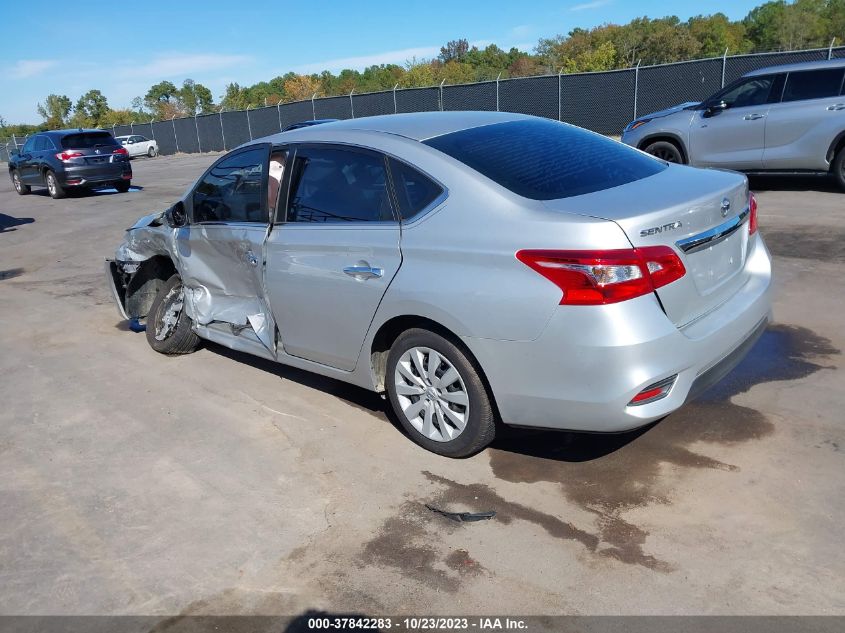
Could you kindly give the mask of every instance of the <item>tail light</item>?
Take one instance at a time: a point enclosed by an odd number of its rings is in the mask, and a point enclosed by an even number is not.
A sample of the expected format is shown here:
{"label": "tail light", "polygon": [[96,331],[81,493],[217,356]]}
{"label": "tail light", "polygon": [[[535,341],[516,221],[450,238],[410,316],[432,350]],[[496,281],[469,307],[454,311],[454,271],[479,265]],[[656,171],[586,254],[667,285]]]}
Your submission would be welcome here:
{"label": "tail light", "polygon": [[121,147],[116,149],[113,152],[113,154],[120,155],[128,155],[128,151],[125,148]]}
{"label": "tail light", "polygon": [[757,207],[757,203],[756,198],[753,193],[749,193],[749,235],[755,234],[758,228]]}
{"label": "tail light", "polygon": [[74,158],[81,157],[84,155],[82,152],[74,151],[64,151],[57,154],[56,153],[56,157],[63,162],[67,162]]}
{"label": "tail light", "polygon": [[599,305],[615,303],[645,295],[684,276],[686,271],[678,255],[669,246],[655,246],[631,249],[583,251],[533,250],[522,250],[516,253],[516,258],[557,285],[563,291],[560,305]]}

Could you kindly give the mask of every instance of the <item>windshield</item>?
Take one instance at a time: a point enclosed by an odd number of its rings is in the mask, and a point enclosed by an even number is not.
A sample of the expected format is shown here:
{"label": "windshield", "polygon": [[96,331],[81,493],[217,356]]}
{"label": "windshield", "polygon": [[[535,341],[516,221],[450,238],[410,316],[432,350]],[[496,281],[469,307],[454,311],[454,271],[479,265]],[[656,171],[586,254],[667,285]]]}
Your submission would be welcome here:
{"label": "windshield", "polygon": [[625,145],[576,127],[545,119],[530,119],[480,126],[432,138],[423,142],[453,157],[520,196],[537,200],[559,199],[604,190],[648,177],[667,169],[665,164]]}

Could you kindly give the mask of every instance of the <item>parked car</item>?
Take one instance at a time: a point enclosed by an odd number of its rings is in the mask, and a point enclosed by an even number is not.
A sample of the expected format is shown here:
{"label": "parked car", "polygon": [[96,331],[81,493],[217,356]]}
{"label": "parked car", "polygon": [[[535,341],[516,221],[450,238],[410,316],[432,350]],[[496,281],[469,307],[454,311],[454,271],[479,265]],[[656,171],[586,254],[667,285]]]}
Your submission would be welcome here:
{"label": "parked car", "polygon": [[768,67],[748,73],[701,103],[686,103],[641,117],[630,123],[623,132],[622,141],[667,161],[705,167],[719,167],[750,172],[830,173],[845,191],[845,59]]}
{"label": "parked car", "polygon": [[144,156],[155,157],[158,153],[158,146],[156,141],[148,139],[141,135],[127,135],[114,137],[128,152],[130,157]]}
{"label": "parked car", "polygon": [[280,131],[285,132],[315,125],[319,125],[325,123],[337,121],[339,119],[315,119],[311,120],[306,120],[297,122],[290,124]]}
{"label": "parked car", "polygon": [[96,130],[72,129],[38,133],[28,138],[20,151],[14,150],[10,153],[9,172],[17,194],[24,195],[30,193],[32,186],[45,187],[53,199],[63,198],[69,190],[108,188],[114,187],[120,192],[129,191],[132,175],[128,153],[108,132]]}
{"label": "parked car", "polygon": [[146,319],[146,337],[152,348],[167,355],[193,352],[202,339],[384,393],[411,439],[430,450],[448,456],[470,455],[492,441],[498,421],[520,426],[614,432],[639,427],[667,415],[722,376],[742,358],[770,320],[771,261],[757,227],[756,203],[743,174],[668,164],[602,136],[563,123],[516,114],[489,112],[434,112],[364,118],[312,126],[252,141],[218,159],[171,208],[139,219],[106,266],[108,281],[123,319]]}

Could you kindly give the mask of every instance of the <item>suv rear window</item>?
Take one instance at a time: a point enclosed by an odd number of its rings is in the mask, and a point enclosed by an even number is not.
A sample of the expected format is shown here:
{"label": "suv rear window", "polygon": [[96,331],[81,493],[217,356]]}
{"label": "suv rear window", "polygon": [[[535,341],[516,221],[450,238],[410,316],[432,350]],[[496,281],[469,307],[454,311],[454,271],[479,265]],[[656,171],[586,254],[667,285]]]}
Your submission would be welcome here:
{"label": "suv rear window", "polygon": [[600,191],[652,176],[666,169],[665,164],[617,142],[572,126],[549,120],[538,119],[506,122],[472,128],[432,138],[423,142],[449,155],[517,194],[530,199],[545,200],[565,198]]}
{"label": "suv rear window", "polygon": [[80,133],[70,134],[62,138],[62,145],[63,149],[86,149],[104,145],[111,146],[117,146],[118,142],[107,132],[84,132]]}

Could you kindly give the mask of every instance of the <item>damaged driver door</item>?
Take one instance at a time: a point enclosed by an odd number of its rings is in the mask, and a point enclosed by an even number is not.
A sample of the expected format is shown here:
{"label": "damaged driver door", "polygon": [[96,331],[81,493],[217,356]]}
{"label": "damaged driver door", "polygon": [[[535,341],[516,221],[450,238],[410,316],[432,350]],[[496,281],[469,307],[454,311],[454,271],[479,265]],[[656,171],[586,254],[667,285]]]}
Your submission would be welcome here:
{"label": "damaged driver door", "polygon": [[177,244],[186,296],[188,313],[198,325],[226,328],[234,335],[254,337],[275,355],[275,323],[265,300],[264,283],[264,244],[269,228],[270,205],[268,201],[268,168],[279,162],[283,171],[285,153],[273,153],[274,164],[270,159],[268,144],[250,146],[225,156],[210,168],[185,200],[190,223],[177,233]]}

